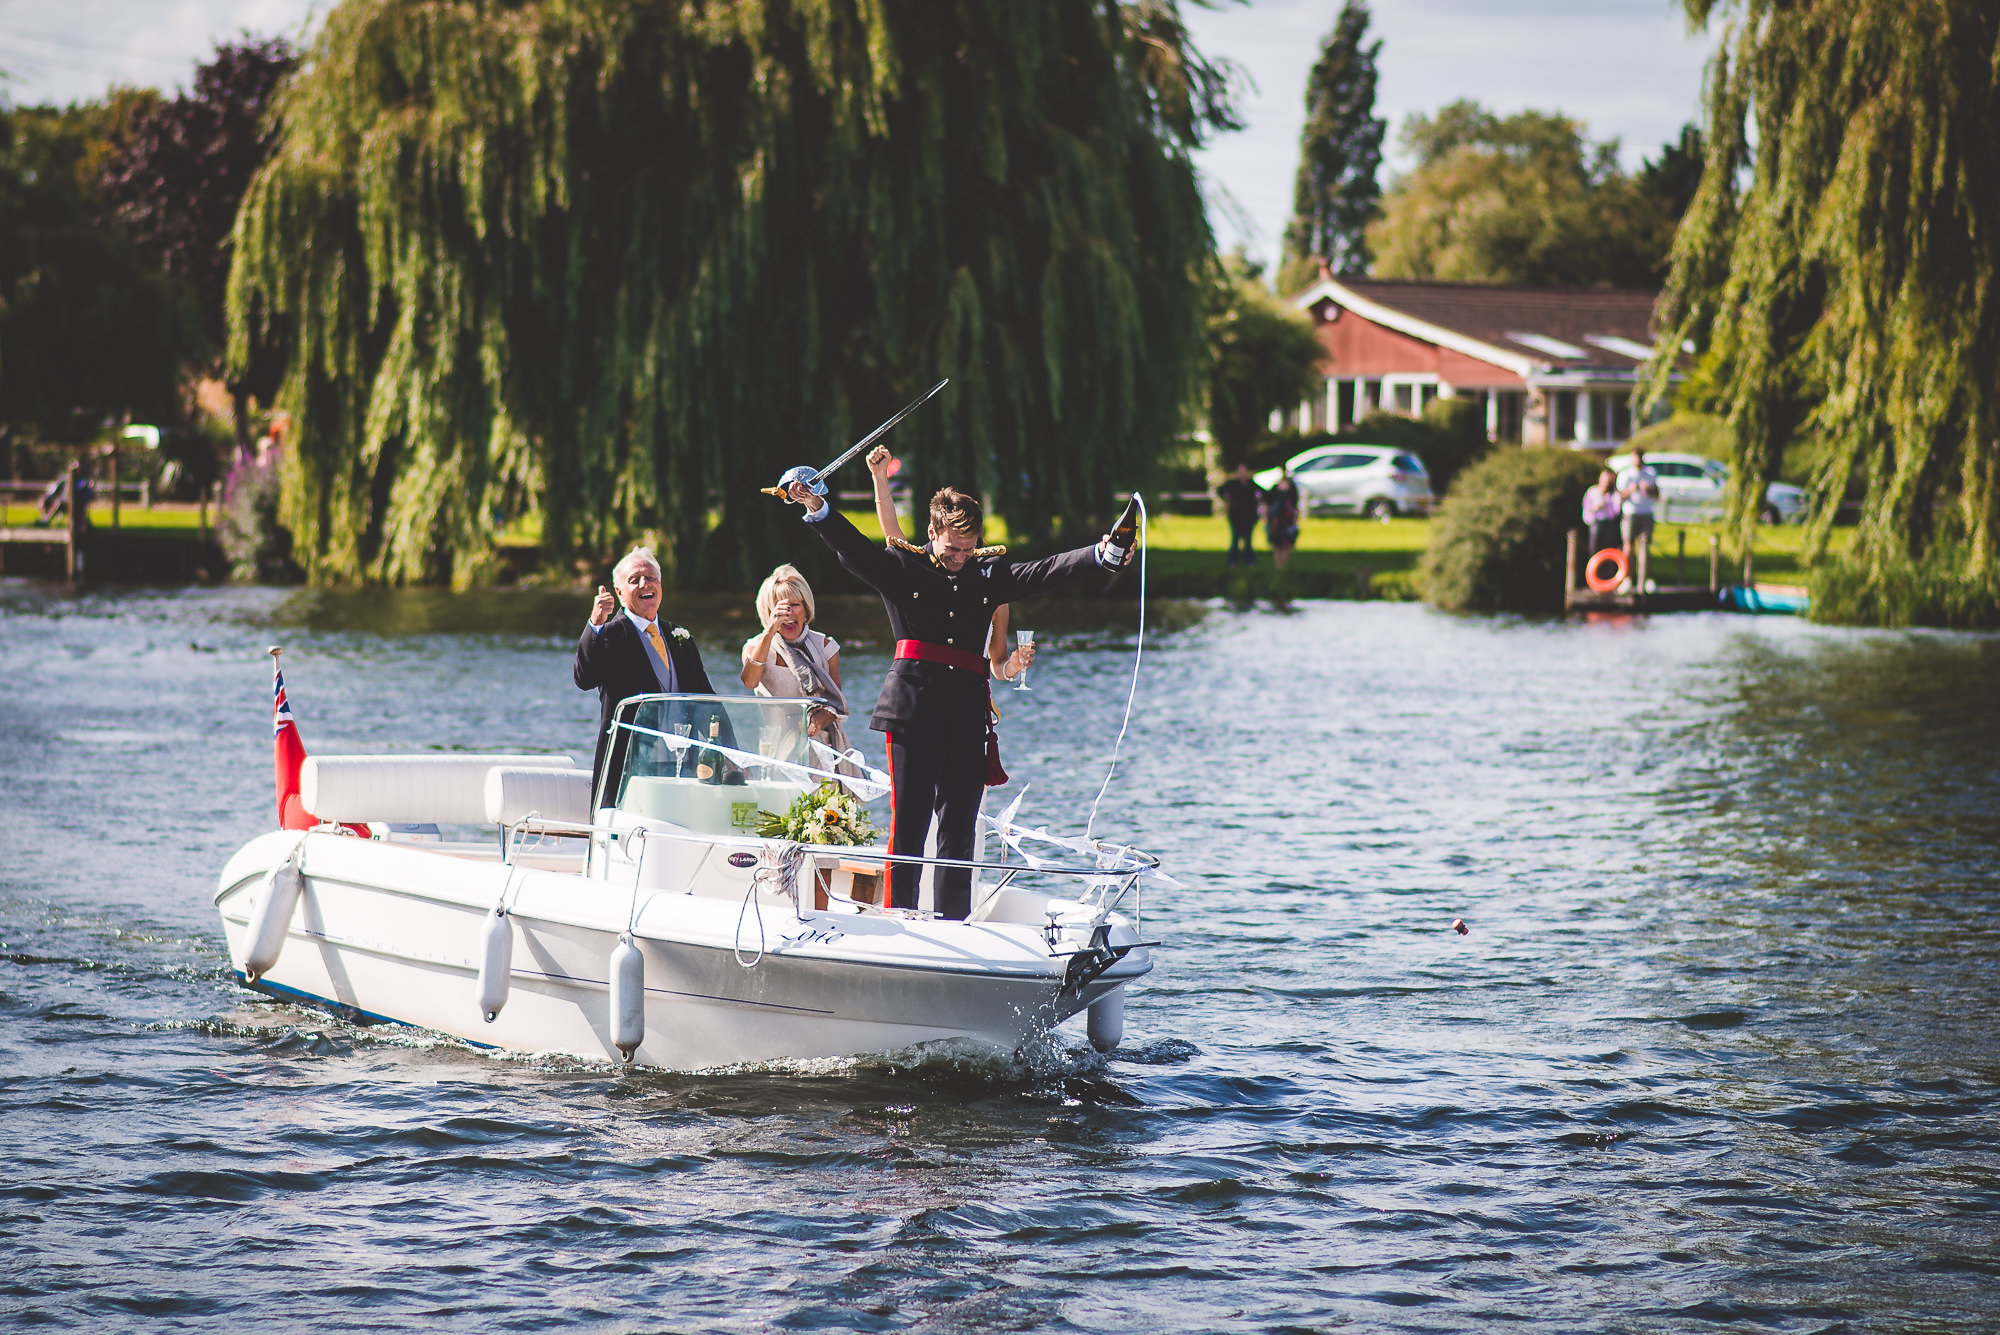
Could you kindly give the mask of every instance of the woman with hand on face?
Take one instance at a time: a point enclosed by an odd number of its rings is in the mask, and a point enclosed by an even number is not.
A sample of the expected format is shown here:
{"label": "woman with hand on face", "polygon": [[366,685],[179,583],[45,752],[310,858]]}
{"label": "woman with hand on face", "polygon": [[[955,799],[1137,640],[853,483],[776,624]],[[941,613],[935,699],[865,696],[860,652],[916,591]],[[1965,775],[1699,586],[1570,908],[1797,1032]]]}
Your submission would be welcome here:
{"label": "woman with hand on face", "polygon": [[796,567],[779,565],[761,585],[755,600],[765,630],[745,642],[740,680],[758,695],[783,698],[821,698],[833,707],[813,710],[809,736],[843,754],[850,749],[843,723],[847,708],[841,680],[838,642],[809,627],[816,610],[811,588]]}
{"label": "woman with hand on face", "polygon": [[[986,649],[993,676],[1002,681],[1015,680],[1033,664],[1036,646],[1031,643],[1022,644],[1010,653],[1007,647],[1009,620],[1009,605],[1001,604],[993,612]],[[886,539],[893,543],[907,541],[890,494],[889,479],[896,467],[896,462],[885,446],[877,446],[866,458],[872,481],[876,517]]]}

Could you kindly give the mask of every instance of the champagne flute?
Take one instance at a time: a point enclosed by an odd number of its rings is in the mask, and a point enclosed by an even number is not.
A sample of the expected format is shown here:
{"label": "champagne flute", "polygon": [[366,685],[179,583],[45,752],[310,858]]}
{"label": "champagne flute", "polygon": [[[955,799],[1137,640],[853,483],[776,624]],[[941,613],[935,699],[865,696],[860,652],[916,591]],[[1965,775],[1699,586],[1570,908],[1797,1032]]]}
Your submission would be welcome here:
{"label": "champagne flute", "polygon": [[[1028,629],[1021,629],[1016,632],[1018,645],[1022,647],[1032,647],[1035,642],[1035,631]],[[1019,675],[1014,690],[1019,691],[1027,691],[1031,689],[1027,683],[1028,667],[1024,665]]]}

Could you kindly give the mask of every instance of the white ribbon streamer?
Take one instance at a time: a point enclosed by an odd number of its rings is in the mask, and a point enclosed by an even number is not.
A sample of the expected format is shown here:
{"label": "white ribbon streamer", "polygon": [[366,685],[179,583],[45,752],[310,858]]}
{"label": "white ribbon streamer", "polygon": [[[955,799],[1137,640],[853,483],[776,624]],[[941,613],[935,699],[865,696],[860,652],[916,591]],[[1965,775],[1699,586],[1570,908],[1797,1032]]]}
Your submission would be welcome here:
{"label": "white ribbon streamer", "polygon": [[791,778],[805,776],[848,784],[863,801],[872,800],[890,791],[889,775],[868,765],[858,750],[841,753],[810,738],[806,739],[814,750],[835,762],[848,761],[863,769],[865,777],[853,776],[764,755],[745,752],[709,739],[679,736],[620,720],[614,726],[663,741],[676,753],[697,747],[722,755],[746,766],[765,766]]}

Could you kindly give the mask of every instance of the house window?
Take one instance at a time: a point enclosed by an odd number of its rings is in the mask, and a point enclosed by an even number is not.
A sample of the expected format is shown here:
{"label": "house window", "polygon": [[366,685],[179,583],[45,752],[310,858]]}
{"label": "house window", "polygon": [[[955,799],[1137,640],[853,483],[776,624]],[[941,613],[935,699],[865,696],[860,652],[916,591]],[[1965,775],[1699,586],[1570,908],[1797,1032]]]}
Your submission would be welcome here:
{"label": "house window", "polygon": [[1622,441],[1630,438],[1633,433],[1632,404],[1630,395],[1619,393],[1608,395],[1611,407],[1609,440]]}
{"label": "house window", "polygon": [[1521,391],[1498,391],[1496,395],[1495,429],[1493,439],[1499,442],[1519,443],[1523,439],[1526,393]]}
{"label": "house window", "polygon": [[1550,443],[1566,443],[1576,439],[1577,399],[1576,390],[1552,390],[1547,392],[1550,427],[1549,436]]}
{"label": "house window", "polygon": [[1606,441],[1614,439],[1611,420],[1614,395],[1603,391],[1587,394],[1590,415],[1588,439],[1594,441]]}

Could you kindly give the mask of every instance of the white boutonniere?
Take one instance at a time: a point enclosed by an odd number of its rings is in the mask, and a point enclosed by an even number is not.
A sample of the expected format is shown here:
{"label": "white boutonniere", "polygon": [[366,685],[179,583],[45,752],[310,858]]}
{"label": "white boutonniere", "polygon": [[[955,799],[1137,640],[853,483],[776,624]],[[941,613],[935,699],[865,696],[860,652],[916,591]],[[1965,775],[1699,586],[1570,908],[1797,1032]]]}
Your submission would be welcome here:
{"label": "white boutonniere", "polygon": [[677,626],[671,631],[671,638],[678,642],[685,643],[691,640],[691,634],[684,628]]}

